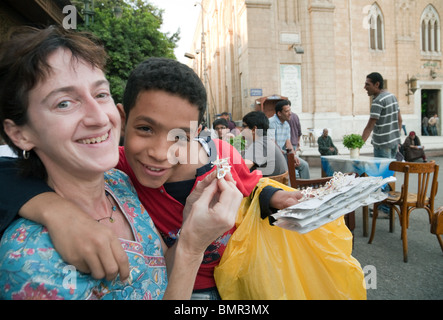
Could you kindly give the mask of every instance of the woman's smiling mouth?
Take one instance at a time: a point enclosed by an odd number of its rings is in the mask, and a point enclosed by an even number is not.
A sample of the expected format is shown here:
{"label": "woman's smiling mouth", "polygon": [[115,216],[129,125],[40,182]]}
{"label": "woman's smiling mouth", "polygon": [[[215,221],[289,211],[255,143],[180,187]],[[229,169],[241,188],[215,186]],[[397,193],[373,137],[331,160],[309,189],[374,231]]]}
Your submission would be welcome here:
{"label": "woman's smiling mouth", "polygon": [[90,138],[78,140],[79,143],[86,144],[95,144],[100,143],[107,140],[109,136],[109,132],[101,136],[93,138]]}

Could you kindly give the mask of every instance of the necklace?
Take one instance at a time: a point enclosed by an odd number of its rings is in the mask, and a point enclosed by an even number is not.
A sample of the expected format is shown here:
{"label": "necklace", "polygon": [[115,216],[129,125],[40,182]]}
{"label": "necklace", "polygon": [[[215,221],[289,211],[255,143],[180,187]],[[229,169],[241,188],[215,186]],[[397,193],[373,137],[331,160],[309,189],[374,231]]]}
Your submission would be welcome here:
{"label": "necklace", "polygon": [[113,219],[113,214],[117,209],[117,207],[116,206],[112,204],[111,200],[109,198],[110,195],[108,191],[105,191],[106,197],[110,203],[112,208],[111,215],[108,217],[106,217],[96,220],[98,222],[105,219],[109,219],[109,222],[114,223],[115,221],[114,217]]}

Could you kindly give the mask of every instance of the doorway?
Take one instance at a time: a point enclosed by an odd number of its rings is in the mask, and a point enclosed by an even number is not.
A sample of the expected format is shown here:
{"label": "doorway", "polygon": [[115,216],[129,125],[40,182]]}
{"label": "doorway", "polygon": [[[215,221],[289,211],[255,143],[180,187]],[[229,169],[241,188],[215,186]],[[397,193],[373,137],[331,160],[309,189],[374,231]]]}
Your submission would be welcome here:
{"label": "doorway", "polygon": [[423,120],[425,117],[429,119],[431,117],[435,114],[439,114],[440,106],[439,104],[440,100],[440,96],[441,90],[431,89],[423,89],[421,92],[421,104],[422,134],[424,134],[423,125]]}

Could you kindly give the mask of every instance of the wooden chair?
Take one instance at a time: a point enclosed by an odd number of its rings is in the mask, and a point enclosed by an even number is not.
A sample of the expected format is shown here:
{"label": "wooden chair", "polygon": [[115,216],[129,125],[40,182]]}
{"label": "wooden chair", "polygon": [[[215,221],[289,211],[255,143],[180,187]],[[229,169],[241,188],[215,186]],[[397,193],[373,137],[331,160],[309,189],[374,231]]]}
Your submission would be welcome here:
{"label": "wooden chair", "polygon": [[295,162],[295,154],[290,152],[287,156],[289,179],[292,188],[301,189],[305,189],[308,187],[318,188],[326,184],[326,182],[330,180],[333,177],[325,177],[317,179],[297,179],[296,177]]}
{"label": "wooden chair", "polygon": [[[297,189],[301,190],[305,189],[309,187],[316,188],[323,186],[333,178],[331,177],[324,177],[316,179],[296,179],[295,160],[295,154],[290,152],[287,156],[289,179],[291,187]],[[345,222],[349,229],[353,232],[355,228],[355,211],[345,215]]]}
{"label": "wooden chair", "polygon": [[[403,244],[403,252],[404,262],[408,261],[407,229],[409,225],[409,216],[412,211],[418,208],[422,208],[426,210],[428,214],[430,223],[431,218],[434,213],[434,202],[438,187],[438,176],[439,166],[433,161],[426,163],[400,162],[395,161],[390,164],[389,169],[404,174],[403,184],[400,191],[390,191],[387,199],[379,203],[374,204],[372,223],[372,228],[369,243],[372,243],[375,234],[376,224],[378,213],[378,205],[383,204],[388,205],[391,209],[391,214],[390,216],[391,222],[394,218],[393,210],[399,215],[401,230],[401,237]],[[410,184],[409,183],[410,175],[417,175],[417,193],[409,193]],[[431,188],[428,187],[431,180]]]}
{"label": "wooden chair", "polygon": [[269,176],[266,178],[269,178],[286,185],[288,185],[288,171],[287,171],[282,174],[274,176]]}

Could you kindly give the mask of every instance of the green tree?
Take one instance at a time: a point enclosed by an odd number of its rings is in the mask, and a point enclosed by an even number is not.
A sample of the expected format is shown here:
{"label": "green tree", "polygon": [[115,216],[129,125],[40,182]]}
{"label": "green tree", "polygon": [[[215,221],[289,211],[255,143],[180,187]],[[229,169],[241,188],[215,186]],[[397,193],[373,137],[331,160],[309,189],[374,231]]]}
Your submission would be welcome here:
{"label": "green tree", "polygon": [[[160,32],[160,28],[163,22],[163,10],[159,9],[143,0],[103,0],[94,2],[94,22],[86,26],[79,27],[79,29],[88,30],[92,32],[102,40],[110,58],[108,65],[107,76],[110,83],[113,96],[116,103],[121,102],[127,78],[132,70],[141,62],[149,57],[166,57],[175,59],[174,50],[179,39],[179,30],[175,33],[171,35]],[[121,17],[116,16],[116,10],[121,11]],[[84,1],[76,1],[77,7]]]}

